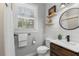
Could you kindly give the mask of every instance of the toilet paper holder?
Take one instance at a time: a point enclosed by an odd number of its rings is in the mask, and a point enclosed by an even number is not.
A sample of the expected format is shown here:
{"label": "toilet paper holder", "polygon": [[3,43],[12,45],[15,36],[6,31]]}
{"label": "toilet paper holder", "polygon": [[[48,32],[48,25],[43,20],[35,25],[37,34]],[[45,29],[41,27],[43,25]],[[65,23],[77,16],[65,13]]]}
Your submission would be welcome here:
{"label": "toilet paper holder", "polygon": [[36,44],[35,36],[32,40],[32,45]]}

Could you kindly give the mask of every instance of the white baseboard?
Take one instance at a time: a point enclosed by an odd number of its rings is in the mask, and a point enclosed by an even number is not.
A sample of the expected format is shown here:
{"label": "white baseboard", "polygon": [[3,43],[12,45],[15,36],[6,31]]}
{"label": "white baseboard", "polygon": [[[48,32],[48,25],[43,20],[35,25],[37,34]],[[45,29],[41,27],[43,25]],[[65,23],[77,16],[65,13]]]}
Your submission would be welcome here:
{"label": "white baseboard", "polygon": [[36,52],[32,53],[29,54],[24,56],[35,56],[36,54]]}

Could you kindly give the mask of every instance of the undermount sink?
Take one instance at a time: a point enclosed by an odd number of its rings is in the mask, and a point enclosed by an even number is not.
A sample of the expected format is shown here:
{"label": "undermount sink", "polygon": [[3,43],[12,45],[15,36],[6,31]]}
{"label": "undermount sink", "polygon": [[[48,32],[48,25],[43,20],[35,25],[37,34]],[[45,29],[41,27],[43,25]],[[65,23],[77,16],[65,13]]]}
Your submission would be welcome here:
{"label": "undermount sink", "polygon": [[74,45],[78,45],[74,42],[69,42],[67,43]]}
{"label": "undermount sink", "polygon": [[63,42],[67,45],[73,45],[74,46],[79,45],[77,42],[71,42],[73,41],[68,42],[65,40],[60,40],[63,44]]}

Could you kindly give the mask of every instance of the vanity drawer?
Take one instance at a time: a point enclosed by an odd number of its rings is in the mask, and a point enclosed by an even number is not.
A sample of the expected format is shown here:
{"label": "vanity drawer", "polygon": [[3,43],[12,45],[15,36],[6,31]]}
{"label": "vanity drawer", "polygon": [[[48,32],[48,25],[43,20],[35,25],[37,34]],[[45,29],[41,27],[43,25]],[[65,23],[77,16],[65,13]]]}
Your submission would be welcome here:
{"label": "vanity drawer", "polygon": [[49,51],[51,52],[50,55],[51,56],[58,56],[54,53],[55,52]]}
{"label": "vanity drawer", "polygon": [[50,43],[50,55],[51,53],[51,52],[59,56],[77,56],[77,53],[74,52],[68,49],[62,47],[53,43]]}
{"label": "vanity drawer", "polygon": [[55,50],[51,51],[50,52],[50,56],[62,56],[62,54],[57,51],[53,51]]}

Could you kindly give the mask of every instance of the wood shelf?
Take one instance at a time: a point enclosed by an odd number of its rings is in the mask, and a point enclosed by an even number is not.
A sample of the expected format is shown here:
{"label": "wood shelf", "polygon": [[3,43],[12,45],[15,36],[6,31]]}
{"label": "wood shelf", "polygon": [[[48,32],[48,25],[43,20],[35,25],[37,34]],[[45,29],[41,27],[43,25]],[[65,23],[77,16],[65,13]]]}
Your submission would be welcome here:
{"label": "wood shelf", "polygon": [[50,18],[56,15],[56,13],[51,13],[53,14],[46,16],[49,18]]}

